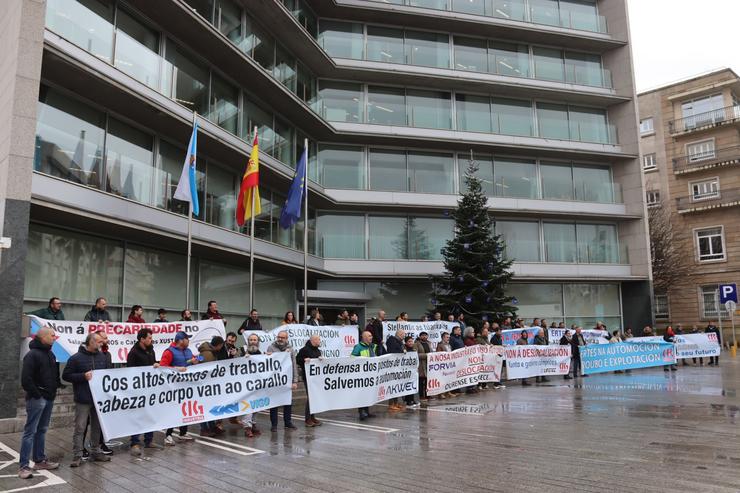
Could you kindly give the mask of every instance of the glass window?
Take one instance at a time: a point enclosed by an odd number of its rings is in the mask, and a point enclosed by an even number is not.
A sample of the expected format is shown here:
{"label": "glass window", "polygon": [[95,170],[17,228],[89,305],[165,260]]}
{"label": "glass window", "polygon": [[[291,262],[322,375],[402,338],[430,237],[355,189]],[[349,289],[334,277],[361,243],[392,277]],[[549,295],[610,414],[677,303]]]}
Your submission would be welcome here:
{"label": "glass window", "polygon": [[576,107],[569,107],[569,119],[571,139],[582,142],[610,143],[614,140],[611,135],[607,123],[607,115],[605,110],[592,108]]}
{"label": "glass window", "polygon": [[443,68],[450,68],[449,35],[438,33],[406,31],[405,36],[405,60],[407,64]]}
{"label": "glass window", "polygon": [[542,185],[542,199],[567,200],[573,200],[573,171],[570,164],[547,164],[541,163],[540,170]]}
{"label": "glass window", "polygon": [[295,137],[294,128],[282,119],[275,117],[274,140],[274,145],[268,152],[278,160],[289,165],[294,168],[296,159],[293,153],[295,145]]}
{"label": "glass window", "polygon": [[48,299],[52,296],[59,296],[65,303],[76,301],[91,305],[97,297],[104,296],[109,303],[117,304],[121,303],[121,290],[123,270],[123,249],[121,243],[95,237],[89,234],[80,234],[70,231],[54,229],[32,223],[29,228],[28,243],[28,253],[26,257],[25,297]]}
{"label": "glass window", "polygon": [[349,258],[361,259],[365,258],[365,216],[359,215],[344,215],[324,213],[318,213],[317,219],[316,232],[317,249],[318,255],[327,258]]}
{"label": "glass window", "polygon": [[192,111],[196,111],[200,114],[208,114],[208,89],[209,73],[205,67],[193,61],[194,57],[183,51],[168,38],[166,50],[166,58],[168,65],[164,72],[163,90],[165,94]]}
{"label": "glass window", "polygon": [[448,0],[406,0],[410,6],[414,6],[440,10],[448,10],[450,1]]}
{"label": "glass window", "polygon": [[646,134],[654,132],[654,119],[651,117],[640,121],[640,133],[642,134]]}
{"label": "glass window", "polygon": [[513,159],[499,159],[497,158],[494,163],[494,187],[495,195],[501,197],[538,198],[537,176],[536,163],[532,161]]}
{"label": "glass window", "polygon": [[456,110],[457,130],[481,132],[491,133],[493,129],[492,123],[491,102],[489,97],[485,96],[478,96],[462,94],[456,94]]}
{"label": "glass window", "polygon": [[492,15],[496,17],[507,19],[523,21],[527,20],[527,8],[524,0],[491,0],[492,4]]}
{"label": "glass window", "polygon": [[532,108],[532,104],[530,101],[505,99],[501,98],[493,98],[493,132],[505,135],[513,135],[530,136],[534,135]]}
{"label": "glass window", "polygon": [[213,16],[213,10],[214,4],[213,0],[185,0],[187,4],[191,6],[197,13],[205,18],[208,22],[212,22]]}
{"label": "glass window", "polygon": [[410,126],[414,127],[440,129],[448,129],[452,128],[451,115],[451,98],[450,93],[431,91],[407,90],[407,100],[408,122]]}
{"label": "glass window", "polygon": [[539,223],[535,222],[517,221],[503,221],[499,220],[495,222],[495,230],[496,234],[501,235],[505,246],[504,254],[507,259],[512,259],[518,262],[540,262],[540,232]]}
{"label": "glass window", "polygon": [[564,70],[563,55],[560,50],[540,47],[533,47],[535,74],[535,78],[545,80],[564,81]]}
{"label": "glass window", "polygon": [[206,222],[228,229],[233,230],[237,229],[235,217],[236,213],[236,203],[238,188],[238,175],[221,167],[209,160],[207,168],[207,177],[205,210],[206,212]]}
{"label": "glass window", "polygon": [[698,127],[715,123],[724,120],[725,116],[724,111],[720,111],[724,106],[724,98],[722,94],[718,94],[682,103],[682,113],[685,129],[692,129]]}
{"label": "glass window", "polygon": [[692,201],[699,201],[719,197],[719,178],[713,178],[712,179],[693,182],[690,185],[692,196]]}
{"label": "glass window", "polygon": [[113,46],[113,27],[114,9],[112,1],[104,0],[48,0],[46,6],[46,27],[75,44],[107,62],[111,61]]}
{"label": "glass window", "polygon": [[117,68],[150,87],[159,90],[160,85],[160,71],[161,59],[159,55],[159,34],[138,21],[121,8],[117,15],[117,24],[115,50],[114,64]]}
{"label": "glass window", "polygon": [[317,21],[316,17],[309,7],[306,5],[305,0],[295,0],[295,6],[292,12],[302,26],[315,38],[317,35]]}
{"label": "glass window", "polygon": [[106,191],[147,204],[153,204],[152,193],[152,187],[154,172],[152,147],[153,149],[153,137],[146,133],[110,117],[106,142]]}
{"label": "glass window", "polygon": [[363,28],[362,24],[321,19],[319,29],[318,41],[320,45],[330,56],[339,58],[362,59],[364,50]]}
{"label": "glass window", "polygon": [[409,246],[409,258],[423,260],[442,260],[441,249],[446,245],[447,241],[453,237],[454,222],[450,219],[442,218],[418,217],[409,217],[406,223],[406,229],[408,230]]}
{"label": "glass window", "polygon": [[661,319],[668,319],[670,315],[669,312],[669,300],[668,295],[664,294],[654,294],[654,309],[655,317]]}
{"label": "glass window", "polygon": [[[125,254],[125,268],[126,284],[124,304],[125,308],[136,303],[148,307],[165,307],[173,309],[179,309],[184,306],[186,295],[186,280],[187,260],[185,255],[180,255],[133,245],[128,245]],[[167,286],[166,290],[161,288]]]}
{"label": "glass window", "polygon": [[40,88],[39,102],[37,109],[37,121],[34,166],[34,170],[81,184],[97,188],[101,187],[103,150],[105,135],[105,114],[68,97],[57,91],[42,84]]}
{"label": "glass window", "polygon": [[544,138],[566,140],[570,140],[571,136],[568,121],[568,109],[566,105],[553,104],[549,103],[537,103],[537,116],[539,131],[539,136]]}
{"label": "glass window", "polygon": [[[187,214],[189,210],[188,202],[183,202],[173,198],[174,193],[178,185],[187,149],[178,147],[160,139],[159,144],[159,150],[157,167],[155,171],[153,201],[156,206],[170,211],[182,214]],[[204,204],[205,165],[205,160],[199,158],[196,163],[196,176],[199,204]],[[195,216],[201,219],[204,217],[204,207],[200,208],[200,216]]]}
{"label": "glass window", "polygon": [[212,79],[211,104],[207,118],[221,127],[235,135],[237,134],[239,111],[239,88],[230,84],[215,74],[214,73]]}
{"label": "glass window", "polygon": [[254,129],[257,128],[258,136],[258,143],[261,148],[270,151],[273,147],[275,139],[275,135],[273,131],[273,119],[271,114],[255,104],[244,95],[244,110],[242,115],[243,121],[243,138],[251,144],[253,140],[254,133]]}
{"label": "glass window", "polygon": [[567,317],[618,317],[620,314],[620,307],[619,284],[565,284],[564,289],[565,311]]}
{"label": "glass window", "polygon": [[596,32],[606,32],[606,26],[604,20],[597,15],[597,8],[595,0],[560,0],[560,9],[561,25],[575,29]]}
{"label": "glass window", "polygon": [[571,83],[592,86],[602,87],[608,85],[605,76],[600,55],[583,53],[565,52],[565,59],[566,81]]}
{"label": "glass window", "polygon": [[612,225],[578,224],[577,229],[578,251],[580,263],[619,263],[617,233],[616,226]]}
{"label": "glass window", "polygon": [[476,15],[486,15],[486,0],[453,0],[453,6],[452,10],[458,12],[466,13]]}
{"label": "glass window", "polygon": [[533,284],[511,283],[507,285],[506,295],[515,297],[517,301],[517,316],[529,319],[545,317],[550,318],[559,318],[563,316],[563,284]]}
{"label": "glass window", "polygon": [[391,63],[404,63],[404,34],[402,29],[397,29],[374,26],[367,26],[367,60]]}
{"label": "glass window", "polygon": [[723,304],[719,302],[719,292],[718,285],[711,285],[709,286],[702,286],[700,289],[701,302],[703,318],[716,320],[718,317],[718,308],[719,310],[719,314],[723,318],[729,318],[729,314]]}
{"label": "glass window", "polygon": [[365,312],[370,315],[382,309],[391,314],[397,314],[405,310],[414,316],[418,316],[432,309],[429,302],[430,298],[429,293],[433,290],[430,281],[414,282],[407,282],[394,280],[387,282],[365,282],[365,292],[373,298],[366,305]]}
{"label": "glass window", "polygon": [[363,148],[357,147],[326,145],[319,145],[318,164],[321,178],[320,183],[327,188],[350,189],[365,189],[365,176],[364,153]]}
{"label": "glass window", "polygon": [[410,191],[421,193],[433,193],[450,194],[454,193],[454,164],[453,155],[425,153],[408,153],[407,159],[410,187]]}
{"label": "glass window", "polygon": [[375,150],[371,149],[369,152],[369,164],[370,190],[401,191],[408,191],[409,185],[407,176],[406,153],[401,151],[395,151]]}
{"label": "glass window", "polygon": [[491,72],[496,74],[517,77],[529,77],[530,68],[529,65],[529,51],[527,46],[516,44],[497,41],[490,41],[489,58],[489,68]]}
{"label": "glass window", "polygon": [[656,156],[655,152],[650,154],[645,154],[643,157],[643,170],[652,170],[657,168],[657,163]]}
{"label": "glass window", "polygon": [[712,139],[690,144],[686,146],[689,163],[690,162],[695,162],[713,158],[715,157],[715,141]]}
{"label": "glass window", "polygon": [[215,10],[218,21],[218,27],[219,31],[230,39],[234,44],[239,45],[243,42],[242,21],[242,10],[238,5],[230,0],[216,0],[216,6]]}
{"label": "glass window", "polygon": [[296,59],[281,46],[278,44],[276,51],[276,59],[275,66],[273,70],[273,76],[290,90],[295,92],[296,88]]}
{"label": "glass window", "polygon": [[369,216],[369,258],[374,259],[409,259],[408,236],[408,219],[404,217],[391,217]]}
{"label": "glass window", "polygon": [[657,190],[647,190],[646,193],[646,205],[649,207],[656,206],[660,206],[660,192]]}
{"label": "glass window", "polygon": [[[267,241],[273,241],[273,237],[271,232],[272,228],[272,220],[275,206],[272,200],[272,194],[270,190],[263,189],[260,195],[261,212],[255,216],[255,237]],[[246,223],[243,229],[246,234],[249,234],[251,223]],[[277,214],[281,213],[278,210]]]}
{"label": "glass window", "polygon": [[403,88],[396,88],[368,86],[368,112],[367,123],[400,126],[406,126],[405,92]]}
{"label": "glass window", "polygon": [[329,121],[334,121],[354,123],[362,123],[364,120],[363,106],[364,107],[362,88],[360,84],[342,82],[326,81],[322,80],[319,84],[319,111],[320,115]]}
{"label": "glass window", "polygon": [[605,203],[611,203],[615,202],[614,184],[613,183],[610,168],[606,167],[590,166],[585,166],[574,165],[573,172],[576,200]]}
{"label": "glass window", "polygon": [[254,293],[255,306],[259,307],[260,320],[265,329],[279,326],[287,307],[293,307],[295,303],[295,284],[292,278],[285,278],[274,275],[256,271],[254,277],[255,288]]}
{"label": "glass window", "polygon": [[310,105],[314,104],[317,92],[316,83],[316,79],[310,71],[298,62],[297,69],[297,86],[296,93],[302,100]]}
{"label": "glass window", "polygon": [[[249,270],[238,266],[221,264],[200,259],[199,266],[199,298],[202,312],[206,312],[206,305],[209,300],[217,300],[220,313],[241,313],[245,314],[249,311],[247,307],[249,288]],[[229,327],[238,326],[239,320],[228,319]]]}
{"label": "glass window", "polygon": [[529,0],[530,18],[533,23],[544,24],[554,26],[560,26],[560,15],[559,11],[558,0]]}
{"label": "glass window", "polygon": [[264,68],[269,71],[272,71],[275,63],[275,41],[252,17],[247,17],[246,32],[245,41],[243,47],[246,53]]}
{"label": "glass window", "polygon": [[[489,197],[494,197],[494,179],[493,160],[492,156],[488,156],[474,155],[474,159],[478,167],[475,176],[481,180],[481,186],[484,193]],[[465,178],[470,157],[469,155],[459,154],[458,159],[459,176],[460,191],[465,192],[467,189]]]}
{"label": "glass window", "polygon": [[549,223],[545,222],[543,225],[543,231],[545,246],[545,256],[546,262],[569,263],[575,263],[577,258],[576,239],[576,231],[575,224],[561,223]]}
{"label": "glass window", "polygon": [[454,69],[461,70],[485,73],[488,69],[487,41],[482,39],[458,37],[454,37]]}

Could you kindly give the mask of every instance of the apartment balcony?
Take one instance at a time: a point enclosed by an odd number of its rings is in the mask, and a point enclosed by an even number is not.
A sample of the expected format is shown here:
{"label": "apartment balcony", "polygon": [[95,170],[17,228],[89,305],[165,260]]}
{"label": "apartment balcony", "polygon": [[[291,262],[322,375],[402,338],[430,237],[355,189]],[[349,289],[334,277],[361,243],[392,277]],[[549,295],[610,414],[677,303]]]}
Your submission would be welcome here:
{"label": "apartment balcony", "polygon": [[669,128],[670,134],[674,136],[713,128],[724,125],[740,122],[740,105],[734,105],[670,121],[669,122]]}
{"label": "apartment balcony", "polygon": [[735,189],[723,190],[701,196],[696,196],[680,197],[676,199],[678,213],[683,214],[701,212],[713,210],[740,206],[740,187]]}
{"label": "apartment balcony", "polygon": [[712,150],[704,153],[681,156],[673,159],[673,171],[675,175],[679,175],[701,171],[720,167],[740,165],[740,146],[727,147],[729,148]]}

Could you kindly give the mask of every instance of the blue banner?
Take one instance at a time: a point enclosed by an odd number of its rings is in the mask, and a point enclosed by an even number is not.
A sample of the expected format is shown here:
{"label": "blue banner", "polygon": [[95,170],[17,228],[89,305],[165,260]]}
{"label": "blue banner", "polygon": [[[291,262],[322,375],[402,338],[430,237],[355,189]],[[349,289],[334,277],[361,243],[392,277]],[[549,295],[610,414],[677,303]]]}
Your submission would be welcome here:
{"label": "blue banner", "polygon": [[526,329],[529,335],[528,343],[533,345],[534,339],[540,329],[539,327],[528,327],[524,329],[508,329],[502,330],[502,340],[504,346],[515,345],[517,340],[521,337],[521,332]]}
{"label": "blue banner", "polygon": [[665,342],[645,343],[638,343],[625,342],[621,343],[591,345],[580,348],[581,363],[584,374],[590,374],[613,371],[660,366],[676,363],[676,353],[674,344]]}

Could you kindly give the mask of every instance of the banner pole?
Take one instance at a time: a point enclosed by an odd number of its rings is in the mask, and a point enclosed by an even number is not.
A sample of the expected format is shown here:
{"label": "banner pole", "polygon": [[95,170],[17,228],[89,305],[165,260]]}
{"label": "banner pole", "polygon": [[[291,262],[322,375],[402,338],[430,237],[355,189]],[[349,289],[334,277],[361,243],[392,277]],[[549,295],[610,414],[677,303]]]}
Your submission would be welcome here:
{"label": "banner pole", "polygon": [[[254,307],[254,288],[253,290],[254,282],[254,246],[255,224],[255,190],[252,190],[251,199],[250,237],[250,255],[249,278],[249,305],[248,310],[251,311]],[[253,142],[257,135],[257,128],[255,125],[254,130],[254,135]]]}
{"label": "banner pole", "polygon": [[304,255],[303,276],[304,286],[303,292],[304,320],[308,317],[308,281],[308,272],[307,268],[308,252],[308,229],[309,225],[308,220],[308,166],[309,161],[308,150],[308,139],[304,139],[304,149],[306,156],[306,164],[304,168],[304,179],[303,188],[304,198],[304,237],[303,239]]}

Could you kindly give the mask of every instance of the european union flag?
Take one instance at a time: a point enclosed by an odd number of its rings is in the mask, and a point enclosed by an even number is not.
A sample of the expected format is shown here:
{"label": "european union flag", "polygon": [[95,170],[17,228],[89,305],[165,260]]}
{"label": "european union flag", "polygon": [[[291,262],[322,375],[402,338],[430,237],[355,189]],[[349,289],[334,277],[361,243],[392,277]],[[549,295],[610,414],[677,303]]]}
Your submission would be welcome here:
{"label": "european union flag", "polygon": [[305,148],[296,166],[296,171],[288,195],[287,199],[281,212],[279,223],[283,229],[287,229],[294,225],[300,218],[301,214],[303,194],[305,193],[306,184],[307,151]]}

